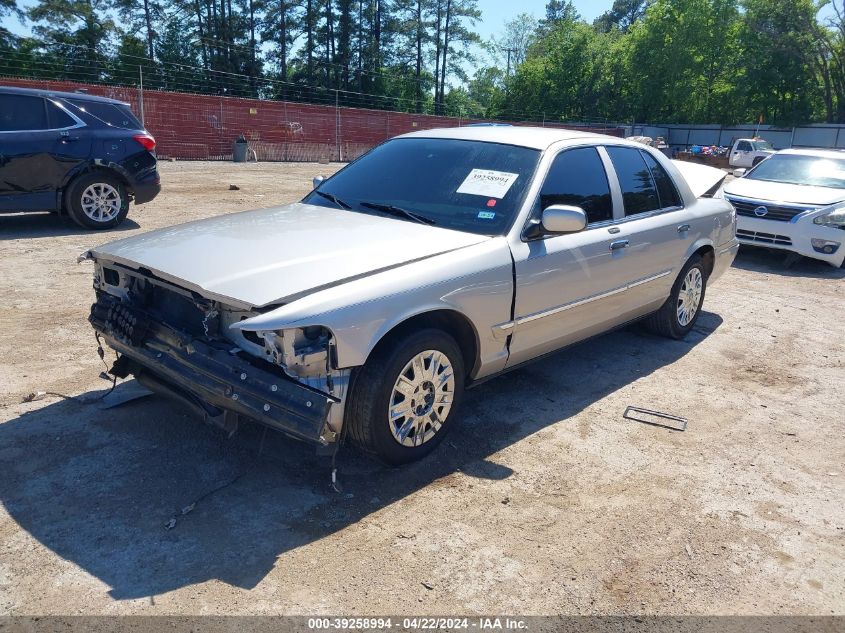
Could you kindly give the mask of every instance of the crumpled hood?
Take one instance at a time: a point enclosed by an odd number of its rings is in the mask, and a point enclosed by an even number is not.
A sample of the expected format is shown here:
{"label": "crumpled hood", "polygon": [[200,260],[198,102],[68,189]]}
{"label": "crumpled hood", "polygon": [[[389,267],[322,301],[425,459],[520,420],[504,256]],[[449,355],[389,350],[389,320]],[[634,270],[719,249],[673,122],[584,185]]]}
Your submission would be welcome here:
{"label": "crumpled hood", "polygon": [[106,244],[90,250],[94,257],[119,263],[134,269],[146,268],[161,278],[219,300],[231,299],[240,304],[256,307],[294,300],[303,294],[401,265],[486,241],[489,237],[434,227],[388,217],[297,203],[280,207],[225,215],[166,228]]}
{"label": "crumpled hood", "polygon": [[826,206],[840,201],[845,200],[845,190],[841,189],[814,186],[798,185],[745,178],[739,178],[724,186],[724,193],[729,196],[731,195],[775,203],[805,204],[815,206]]}

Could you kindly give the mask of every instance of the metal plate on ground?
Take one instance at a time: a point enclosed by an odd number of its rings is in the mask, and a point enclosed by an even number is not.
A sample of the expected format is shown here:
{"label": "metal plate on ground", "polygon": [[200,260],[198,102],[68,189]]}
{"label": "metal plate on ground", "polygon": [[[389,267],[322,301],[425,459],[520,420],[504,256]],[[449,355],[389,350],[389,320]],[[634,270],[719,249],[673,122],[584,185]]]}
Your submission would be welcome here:
{"label": "metal plate on ground", "polygon": [[628,406],[623,414],[623,418],[676,431],[685,431],[687,427],[688,421],[686,418],[652,410],[632,406]]}

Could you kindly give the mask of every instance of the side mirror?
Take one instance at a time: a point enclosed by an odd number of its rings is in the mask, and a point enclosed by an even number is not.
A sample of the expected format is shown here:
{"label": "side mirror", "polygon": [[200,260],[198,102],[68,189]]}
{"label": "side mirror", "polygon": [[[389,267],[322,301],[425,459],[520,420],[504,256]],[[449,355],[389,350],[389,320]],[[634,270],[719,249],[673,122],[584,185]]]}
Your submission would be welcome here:
{"label": "side mirror", "polygon": [[317,189],[325,180],[325,176],[319,175],[312,179],[312,181],[313,189]]}
{"label": "side mirror", "polygon": [[543,210],[541,220],[542,225],[546,232],[551,233],[572,233],[582,231],[587,225],[587,220],[586,213],[580,207],[564,205],[552,205]]}
{"label": "side mirror", "polygon": [[747,173],[747,169],[743,168],[738,168],[733,170],[733,176],[736,178],[741,178]]}

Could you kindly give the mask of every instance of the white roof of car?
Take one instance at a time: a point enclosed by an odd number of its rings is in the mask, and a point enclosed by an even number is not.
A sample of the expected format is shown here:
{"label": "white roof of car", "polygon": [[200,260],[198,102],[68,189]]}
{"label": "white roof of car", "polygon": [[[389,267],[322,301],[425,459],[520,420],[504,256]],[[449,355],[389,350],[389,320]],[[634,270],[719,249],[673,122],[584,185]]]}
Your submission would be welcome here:
{"label": "white roof of car", "polygon": [[841,150],[811,149],[785,149],[778,152],[778,154],[808,156],[819,158],[840,159],[845,159],[845,151]]}
{"label": "white roof of car", "polygon": [[597,143],[611,141],[629,144],[625,140],[607,135],[559,128],[497,125],[493,126],[470,126],[424,130],[402,135],[399,138],[437,138],[480,141],[527,147],[540,150],[544,150],[556,142],[570,140],[577,141],[592,140]]}

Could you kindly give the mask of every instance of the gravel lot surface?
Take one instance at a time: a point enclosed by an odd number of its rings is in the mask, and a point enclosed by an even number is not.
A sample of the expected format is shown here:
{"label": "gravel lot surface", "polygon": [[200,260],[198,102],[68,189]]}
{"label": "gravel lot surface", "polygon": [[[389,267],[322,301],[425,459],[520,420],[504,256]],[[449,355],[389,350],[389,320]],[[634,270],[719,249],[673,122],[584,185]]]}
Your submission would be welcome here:
{"label": "gravel lot surface", "polygon": [[[403,469],[386,469],[347,450],[338,458],[343,494],[331,491],[329,463],[308,448],[248,424],[231,441],[167,401],[154,396],[108,410],[78,401],[108,388],[87,316],[92,297],[90,263],[76,264],[75,257],[94,244],[193,219],[292,201],[308,191],[311,177],[337,165],[162,163],[165,192],[151,203],[131,209],[128,223],[112,233],[89,233],[47,214],[0,217],[0,614],[498,614],[845,614],[845,344],[845,271],[805,259],[786,269],[781,255],[755,250],[741,252],[734,267],[708,291],[703,315],[688,341],[667,341],[632,328],[595,339],[468,392],[460,426],[429,460]],[[690,418],[687,432],[675,432],[622,419],[629,403]],[[22,403],[28,392],[51,392],[39,401]]]}

